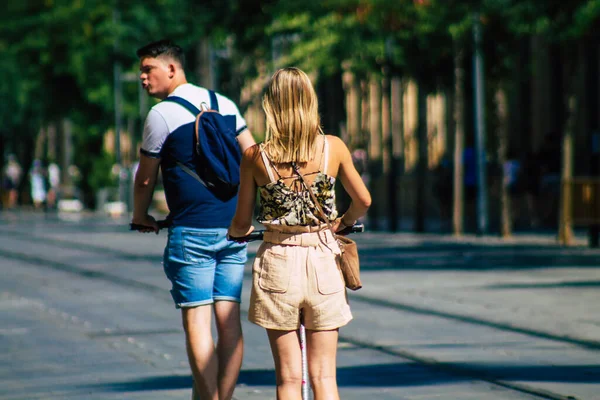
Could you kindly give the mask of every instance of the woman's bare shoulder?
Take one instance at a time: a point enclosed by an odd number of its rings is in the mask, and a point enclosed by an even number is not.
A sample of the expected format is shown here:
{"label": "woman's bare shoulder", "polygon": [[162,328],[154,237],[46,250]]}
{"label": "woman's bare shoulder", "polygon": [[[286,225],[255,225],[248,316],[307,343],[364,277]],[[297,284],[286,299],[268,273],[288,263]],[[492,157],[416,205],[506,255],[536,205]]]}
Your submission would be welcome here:
{"label": "woman's bare shoulder", "polygon": [[332,135],[326,135],[326,138],[330,147],[332,153],[337,154],[344,154],[348,152],[348,148],[345,142],[340,138],[336,136]]}
{"label": "woman's bare shoulder", "polygon": [[327,134],[325,136],[330,146],[333,147],[347,148],[346,144],[345,143],[342,139],[337,136]]}

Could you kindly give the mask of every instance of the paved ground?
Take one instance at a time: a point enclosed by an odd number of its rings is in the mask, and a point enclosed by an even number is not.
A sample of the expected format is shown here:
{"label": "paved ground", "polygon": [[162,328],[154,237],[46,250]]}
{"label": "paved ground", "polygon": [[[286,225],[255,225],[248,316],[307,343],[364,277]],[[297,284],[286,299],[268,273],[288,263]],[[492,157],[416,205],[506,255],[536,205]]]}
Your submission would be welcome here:
{"label": "paved ground", "polygon": [[[364,288],[349,295],[355,320],[341,330],[338,363],[338,378],[342,399],[600,399],[600,251],[583,248],[559,248],[551,236],[520,235],[508,242],[493,238],[464,237],[460,239],[438,235],[366,233],[355,236],[360,246]],[[33,213],[0,215],[0,400],[65,399],[189,399],[191,380],[186,360],[179,314],[172,305],[160,260],[166,235],[145,235],[128,232],[124,221],[113,221],[97,217],[73,218],[69,221]],[[263,330],[243,320],[247,348],[235,399],[274,399],[274,377],[271,357]],[[248,305],[249,269],[244,292],[244,305]]]}

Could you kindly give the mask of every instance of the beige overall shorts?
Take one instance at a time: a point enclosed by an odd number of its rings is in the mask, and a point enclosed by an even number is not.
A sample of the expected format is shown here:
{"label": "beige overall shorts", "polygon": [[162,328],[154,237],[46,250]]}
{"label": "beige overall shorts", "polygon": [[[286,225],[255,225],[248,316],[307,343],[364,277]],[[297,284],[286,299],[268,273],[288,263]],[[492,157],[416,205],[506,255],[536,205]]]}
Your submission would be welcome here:
{"label": "beige overall shorts", "polygon": [[302,310],[304,328],[312,330],[331,330],[346,325],[352,318],[347,298],[344,281],[336,261],[336,254],[339,254],[339,247],[327,225],[317,226],[288,226],[265,224],[267,231],[264,236],[264,240],[257,253],[253,266],[253,282],[249,310],[249,321],[268,329],[281,330],[297,330],[300,326],[300,314]]}
{"label": "beige overall shorts", "polygon": [[[316,226],[309,224],[300,225],[262,220],[266,230],[264,240],[257,253],[253,266],[253,281],[249,311],[249,320],[264,328],[278,330],[295,330],[299,328],[301,315],[305,328],[312,330],[332,330],[347,324],[352,318],[346,294],[344,281],[335,258],[341,251],[326,223]],[[261,155],[271,183],[276,182],[273,170],[279,174],[261,146]],[[328,142],[323,135],[323,154],[321,171],[327,171],[328,153]]]}

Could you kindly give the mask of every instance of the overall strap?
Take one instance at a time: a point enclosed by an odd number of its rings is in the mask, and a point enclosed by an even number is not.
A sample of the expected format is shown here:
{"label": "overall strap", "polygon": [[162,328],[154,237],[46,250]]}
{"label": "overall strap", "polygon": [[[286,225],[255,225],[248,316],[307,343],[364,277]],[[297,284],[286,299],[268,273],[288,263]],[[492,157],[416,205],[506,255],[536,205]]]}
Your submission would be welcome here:
{"label": "overall strap", "polygon": [[329,152],[329,145],[327,140],[326,135],[323,135],[323,139],[324,143],[323,148],[322,163],[322,167],[321,172],[325,174],[328,174],[328,170]]}
{"label": "overall strap", "polygon": [[211,110],[217,111],[218,113],[219,109],[218,102],[217,100],[216,93],[212,90],[208,90],[210,98],[211,108]]}
{"label": "overall strap", "polygon": [[260,144],[259,147],[261,155],[265,168],[266,169],[271,183],[276,181],[275,180],[271,167],[271,163],[263,148],[263,144]]}
{"label": "overall strap", "polygon": [[162,101],[168,101],[176,103],[187,109],[189,111],[195,116],[197,116],[200,112],[200,110],[191,103],[188,101],[180,97],[176,96],[169,96]]}

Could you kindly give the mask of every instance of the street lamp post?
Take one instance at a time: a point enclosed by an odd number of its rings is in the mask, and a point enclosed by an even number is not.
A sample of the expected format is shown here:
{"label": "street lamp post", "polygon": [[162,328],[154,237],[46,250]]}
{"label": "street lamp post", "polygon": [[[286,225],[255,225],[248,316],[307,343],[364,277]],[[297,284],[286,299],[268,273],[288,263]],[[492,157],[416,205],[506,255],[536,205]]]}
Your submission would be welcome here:
{"label": "street lamp post", "polygon": [[477,233],[482,235],[487,233],[488,225],[488,206],[487,183],[486,147],[485,118],[485,99],[484,82],[483,59],[481,45],[482,40],[480,14],[476,11],[473,15],[473,33],[475,48],[473,57],[474,77],[475,122],[477,185]]}

